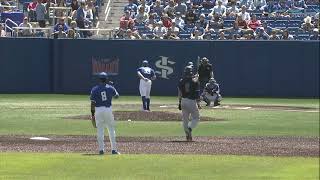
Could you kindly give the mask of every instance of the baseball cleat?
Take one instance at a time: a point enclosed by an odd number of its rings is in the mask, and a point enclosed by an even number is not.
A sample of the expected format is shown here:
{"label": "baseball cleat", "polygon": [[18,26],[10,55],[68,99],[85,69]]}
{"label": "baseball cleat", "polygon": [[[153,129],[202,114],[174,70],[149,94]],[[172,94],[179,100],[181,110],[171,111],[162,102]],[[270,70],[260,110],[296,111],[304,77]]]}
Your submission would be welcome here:
{"label": "baseball cleat", "polygon": [[193,141],[192,140],[192,129],[190,128],[189,127],[187,132],[186,130],[186,140],[189,142]]}
{"label": "baseball cleat", "polygon": [[101,149],[99,152],[99,155],[103,155],[104,153],[103,149],[102,151]]}
{"label": "baseball cleat", "polygon": [[121,154],[117,151],[116,150],[112,150],[111,154],[115,155],[119,155]]}

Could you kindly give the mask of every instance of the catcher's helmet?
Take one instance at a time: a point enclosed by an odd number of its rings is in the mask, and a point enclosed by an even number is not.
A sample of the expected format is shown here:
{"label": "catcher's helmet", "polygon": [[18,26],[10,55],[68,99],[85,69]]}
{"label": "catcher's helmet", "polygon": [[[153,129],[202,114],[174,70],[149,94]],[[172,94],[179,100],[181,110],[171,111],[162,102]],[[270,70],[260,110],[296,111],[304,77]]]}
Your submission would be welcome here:
{"label": "catcher's helmet", "polygon": [[98,74],[99,79],[107,79],[108,77],[107,73],[103,72],[102,72]]}

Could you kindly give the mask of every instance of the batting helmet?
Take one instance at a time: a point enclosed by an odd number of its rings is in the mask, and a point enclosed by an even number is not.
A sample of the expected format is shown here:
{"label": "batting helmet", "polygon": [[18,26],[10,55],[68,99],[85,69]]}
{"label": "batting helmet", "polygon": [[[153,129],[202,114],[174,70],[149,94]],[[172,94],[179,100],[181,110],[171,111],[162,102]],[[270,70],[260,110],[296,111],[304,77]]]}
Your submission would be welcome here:
{"label": "batting helmet", "polygon": [[147,60],[143,60],[142,65],[144,66],[148,66],[148,61]]}
{"label": "batting helmet", "polygon": [[184,76],[187,77],[192,77],[193,73],[193,71],[192,73],[193,69],[192,66],[186,66],[184,70]]}
{"label": "batting helmet", "polygon": [[107,79],[108,77],[107,73],[103,72],[102,72],[98,74],[99,79]]}

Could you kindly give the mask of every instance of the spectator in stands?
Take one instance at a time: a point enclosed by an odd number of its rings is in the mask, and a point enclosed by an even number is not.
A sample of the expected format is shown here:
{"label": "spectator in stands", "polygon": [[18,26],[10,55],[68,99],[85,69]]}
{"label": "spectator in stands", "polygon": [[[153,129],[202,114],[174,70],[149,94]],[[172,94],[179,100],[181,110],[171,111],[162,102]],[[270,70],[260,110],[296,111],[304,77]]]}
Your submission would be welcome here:
{"label": "spectator in stands", "polygon": [[77,26],[81,29],[85,29],[85,8],[86,4],[83,2],[81,2],[80,5],[81,6],[77,9],[76,14],[76,20]]}
{"label": "spectator in stands", "polygon": [[268,40],[271,38],[269,36],[265,31],[263,27],[259,27],[258,29],[257,27],[257,33],[255,37],[255,39],[260,40]]}
{"label": "spectator in stands", "polygon": [[27,8],[29,20],[31,22],[36,22],[36,7],[38,3],[37,0],[32,0],[34,1],[30,2]]}
{"label": "spectator in stands", "polygon": [[285,7],[281,8],[280,4],[279,3],[274,1],[275,0],[272,0],[268,1],[266,5],[262,7],[261,6],[261,10],[264,12],[262,13],[269,16],[273,16],[273,12],[274,14],[275,12],[280,10],[281,9],[285,9]]}
{"label": "spectator in stands", "polygon": [[[53,12],[55,12],[55,16],[58,18],[65,17],[69,16],[68,15],[66,11],[67,10],[61,9],[57,9]],[[58,3],[58,7],[62,8],[66,7],[66,5],[65,0],[60,0]]]}
{"label": "spectator in stands", "polygon": [[[50,17],[49,19],[50,13],[50,7],[54,7],[55,4],[50,1],[52,0],[47,0],[47,2],[45,4],[46,12],[45,16],[45,20],[49,22],[49,24],[52,24],[53,21]],[[72,14],[76,14],[74,11]]]}
{"label": "spectator in stands", "polygon": [[43,28],[46,26],[45,16],[46,12],[47,14],[45,6],[46,5],[42,4],[42,0],[38,0],[38,3],[35,10],[36,10],[36,17],[40,27]]}
{"label": "spectator in stands", "polygon": [[319,30],[319,22],[320,24],[319,17],[319,11],[318,13],[314,15],[313,20],[314,18],[314,23],[313,23],[316,29],[317,27]]}
{"label": "spectator in stands", "polygon": [[[228,0],[221,0],[223,6],[227,6],[228,4]],[[216,1],[216,5],[218,5],[218,1]]]}
{"label": "spectator in stands", "polygon": [[263,7],[267,5],[266,0],[254,0],[254,6],[256,10],[259,10]]}
{"label": "spectator in stands", "polygon": [[165,27],[164,28],[162,23],[160,20],[156,25],[156,26],[153,30],[153,37],[156,39],[163,39],[163,36],[167,33],[167,29]]}
{"label": "spectator in stands", "polygon": [[183,19],[181,17],[181,13],[179,12],[176,13],[176,18],[172,20],[174,21],[172,22],[175,22],[176,26],[180,28],[180,29],[184,29],[185,23]]}
{"label": "spectator in stands", "polygon": [[261,23],[259,19],[258,21],[257,18],[255,14],[252,14],[251,17],[251,19],[248,23],[248,27],[255,31],[258,27],[261,27]]}
{"label": "spectator in stands", "polygon": [[53,38],[58,39],[63,38],[67,38],[67,34],[63,31],[64,29],[63,25],[59,24],[61,25],[58,25],[58,31],[57,31],[52,34]]}
{"label": "spectator in stands", "polygon": [[207,31],[214,30],[212,31],[217,32],[220,30],[218,29],[223,29],[223,19],[219,17],[221,16],[217,15],[219,14],[215,14],[212,18],[213,19],[209,20],[205,29]]}
{"label": "spectator in stands", "polygon": [[[98,11],[96,7],[94,5],[93,1],[88,1],[87,3],[86,12],[86,16],[89,21],[90,19],[91,24],[95,27],[97,22],[98,16]],[[89,18],[88,16],[89,13]]]}
{"label": "spectator in stands", "polygon": [[316,27],[313,31],[313,33],[310,37],[310,40],[320,40],[319,37],[319,31]]}
{"label": "spectator in stands", "polygon": [[128,4],[124,7],[124,12],[128,11],[131,12],[130,14],[135,16],[137,13],[138,8],[136,4],[133,3],[133,0],[128,0]]}
{"label": "spectator in stands", "polygon": [[239,12],[239,10],[236,5],[236,0],[231,0],[231,7],[227,9],[227,16],[236,17],[236,16]]}
{"label": "spectator in stands", "polygon": [[145,21],[145,26],[150,30],[154,30],[152,29],[156,26],[156,22],[157,23],[155,19],[156,15],[156,13],[151,13],[153,14],[150,14],[148,19]]}
{"label": "spectator in stands", "polygon": [[191,0],[191,3],[192,9],[200,9],[202,4],[204,0]]}
{"label": "spectator in stands", "polygon": [[126,34],[124,33],[127,32],[123,29],[119,28],[120,29],[117,29],[114,35],[114,38],[117,39],[125,39]]}
{"label": "spectator in stands", "polygon": [[244,4],[241,8],[241,12],[237,15],[240,16],[241,16],[242,20],[247,21],[251,20],[250,19],[250,15],[247,11],[247,8]]}
{"label": "spectator in stands", "polygon": [[202,4],[202,8],[205,9],[209,9],[207,10],[214,8],[215,4],[215,0],[204,0]]}
{"label": "spectator in stands", "polygon": [[6,33],[2,24],[0,22],[0,37],[6,37]]}
{"label": "spectator in stands", "polygon": [[215,32],[211,30],[211,31],[204,32],[206,33],[203,35],[203,39],[205,40],[209,40],[213,39],[214,35],[215,37]]}
{"label": "spectator in stands", "polygon": [[199,31],[201,36],[205,33],[205,30],[198,21],[197,23],[196,21],[195,26],[192,30],[191,32],[194,33],[197,29]]}
{"label": "spectator in stands", "polygon": [[124,29],[125,30],[129,29],[133,29],[134,25],[134,21],[130,16],[130,11],[126,11],[124,17],[123,15],[120,19],[120,28]]}
{"label": "spectator in stands", "polygon": [[293,4],[294,2],[294,7],[297,9],[303,10],[308,8],[304,0],[294,0]]}
{"label": "spectator in stands", "polygon": [[161,19],[162,21],[163,26],[167,28],[171,27],[172,25],[172,21],[170,17],[166,14],[164,14]]}
{"label": "spectator in stands", "polygon": [[161,1],[160,0],[156,0],[156,2],[152,5],[152,9],[153,13],[156,13],[158,17],[161,17],[164,10],[164,8],[162,4],[161,6]]}
{"label": "spectator in stands", "polygon": [[175,40],[179,40],[180,38],[176,35],[174,34],[171,27],[169,28],[168,29],[166,33],[163,37],[163,39]]}
{"label": "spectator in stands", "polygon": [[174,18],[175,12],[175,4],[174,0],[170,0],[168,4],[164,9],[164,13],[169,14],[167,15],[171,18]]}
{"label": "spectator in stands", "polygon": [[240,36],[244,33],[243,32],[241,28],[239,28],[238,23],[236,20],[233,25],[233,27],[224,29],[220,29],[219,32],[226,32],[226,31],[230,33],[230,37],[234,37],[234,35]]}
{"label": "spectator in stands", "polygon": [[177,4],[175,6],[175,13],[180,12],[184,17],[186,15],[187,11],[187,5],[181,1],[184,1],[182,0],[176,0]]}
{"label": "spectator in stands", "polygon": [[267,34],[271,34],[272,31],[281,32],[282,30],[281,29],[273,28],[266,23],[268,22],[264,22],[262,23],[262,27],[263,27],[265,32],[267,32]]}
{"label": "spectator in stands", "polygon": [[67,32],[69,28],[65,22],[64,18],[60,18],[58,23],[54,26],[54,31],[56,31],[54,32],[59,31],[59,26],[61,25],[63,27],[63,31],[66,32]]}
{"label": "spectator in stands", "polygon": [[76,11],[79,7],[78,1],[76,0],[72,0],[71,7],[72,11]]}
{"label": "spectator in stands", "polygon": [[185,21],[187,25],[194,24],[197,20],[197,16],[194,11],[193,9],[188,9],[185,19]]}
{"label": "spectator in stands", "polygon": [[137,33],[139,32],[132,32],[132,30],[131,29],[127,29],[127,34],[125,39],[136,40],[137,39],[141,39],[141,36]]}
{"label": "spectator in stands", "polygon": [[[0,2],[0,13],[5,12],[9,12],[13,10],[10,6],[12,5],[6,0],[1,0]],[[6,7],[1,7],[2,6],[8,6]]]}
{"label": "spectator in stands", "polygon": [[250,10],[255,9],[254,5],[253,0],[240,0],[240,4],[241,8],[243,6],[248,7],[248,9],[252,9]]}
{"label": "spectator in stands", "polygon": [[148,13],[149,15],[150,10],[150,6],[146,4],[146,1],[145,0],[141,0],[140,3],[140,5],[136,8],[140,9],[140,7],[144,7],[145,9],[145,13]]}
{"label": "spectator in stands", "polygon": [[76,30],[70,29],[69,29],[67,34],[67,38],[75,39],[80,38],[80,34],[75,31]]}
{"label": "spectator in stands", "polygon": [[172,29],[172,33],[174,33],[177,37],[179,35],[180,29],[177,27],[175,22],[173,20],[171,28]]}
{"label": "spectator in stands", "polygon": [[314,28],[314,26],[311,21],[312,21],[311,17],[310,16],[306,16],[308,17],[304,18],[304,22],[301,26],[301,27],[303,30],[303,31],[307,32],[311,32]]}
{"label": "spectator in stands", "polygon": [[269,41],[270,40],[280,40],[280,39],[277,35],[277,31],[272,31],[270,37]]}
{"label": "spectator in stands", "polygon": [[227,40],[227,38],[225,36],[224,32],[222,30],[219,34],[219,36],[218,40]]}
{"label": "spectator in stands", "polygon": [[281,39],[284,40],[294,40],[294,37],[291,35],[290,35],[288,30],[286,28],[282,33]]}
{"label": "spectator in stands", "polygon": [[165,27],[163,27],[163,25],[161,21],[159,21],[156,25],[156,26],[153,30],[153,35],[155,39],[163,39],[163,37],[166,33],[167,31]]}
{"label": "spectator in stands", "polygon": [[237,16],[235,21],[237,21],[239,27],[242,28],[247,27],[247,21],[246,21],[241,17],[243,16],[238,16],[240,15]]}
{"label": "spectator in stands", "polygon": [[[20,30],[19,31],[19,36],[25,37],[32,36],[32,30],[30,29],[22,29]],[[28,22],[28,18],[26,16],[23,20],[23,21],[19,26],[19,27],[26,28],[32,28],[32,25]]]}
{"label": "spectator in stands", "polygon": [[220,0],[218,0],[218,5],[216,5],[213,9],[211,13],[212,15],[217,14],[224,17],[225,16],[226,16],[227,9],[226,8],[223,4],[222,6],[222,1]]}
{"label": "spectator in stands", "polygon": [[200,26],[201,27],[205,29],[207,27],[207,23],[208,24],[206,19],[205,18],[205,14],[201,14],[199,17],[199,19],[200,20],[196,21],[196,25],[198,23]]}
{"label": "spectator in stands", "polygon": [[190,39],[195,40],[203,40],[203,36],[199,30],[196,30],[192,33],[191,34]]}
{"label": "spectator in stands", "polygon": [[135,18],[135,23],[140,24],[141,24],[148,20],[149,16],[148,14],[144,12],[145,8],[141,6],[139,9],[138,13]]}

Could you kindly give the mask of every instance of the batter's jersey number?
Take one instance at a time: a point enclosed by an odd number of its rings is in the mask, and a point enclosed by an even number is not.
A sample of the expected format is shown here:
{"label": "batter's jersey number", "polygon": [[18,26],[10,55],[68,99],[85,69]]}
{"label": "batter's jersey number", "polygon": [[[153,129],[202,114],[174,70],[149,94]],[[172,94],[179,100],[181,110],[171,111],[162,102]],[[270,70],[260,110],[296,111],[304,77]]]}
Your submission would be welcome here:
{"label": "batter's jersey number", "polygon": [[101,94],[102,101],[106,101],[107,99],[106,91],[102,91]]}

